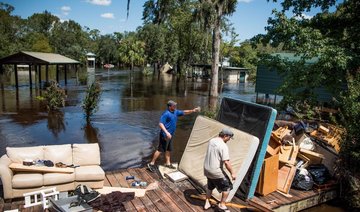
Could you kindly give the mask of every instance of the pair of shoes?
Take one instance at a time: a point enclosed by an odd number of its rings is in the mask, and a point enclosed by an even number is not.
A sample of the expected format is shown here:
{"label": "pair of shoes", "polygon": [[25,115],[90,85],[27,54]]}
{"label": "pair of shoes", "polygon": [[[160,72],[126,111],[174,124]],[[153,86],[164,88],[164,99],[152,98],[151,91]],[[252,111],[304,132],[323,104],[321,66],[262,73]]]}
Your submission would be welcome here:
{"label": "pair of shoes", "polygon": [[156,170],[156,166],[150,163],[147,164],[148,169],[152,172],[155,172]]}
{"label": "pair of shoes", "polygon": [[167,168],[174,169],[176,169],[176,167],[171,164],[168,165],[168,164],[163,165]]}
{"label": "pair of shoes", "polygon": [[79,185],[75,188],[74,193],[74,194],[78,196],[79,202],[83,202],[81,201],[88,203],[93,201],[98,198],[101,194],[98,192],[93,190],[89,187],[85,185]]}
{"label": "pair of shoes", "polygon": [[95,191],[93,191],[91,192],[87,194],[86,194],[82,197],[85,202],[88,203],[89,203],[95,200],[99,197],[100,197],[101,194]]}
{"label": "pair of shoes", "polygon": [[218,207],[219,209],[225,212],[230,212],[230,210],[227,210],[229,209],[225,206],[222,206],[219,202]]}
{"label": "pair of shoes", "polygon": [[211,206],[211,205],[208,199],[206,199],[204,207],[204,210],[206,210],[210,208]]}

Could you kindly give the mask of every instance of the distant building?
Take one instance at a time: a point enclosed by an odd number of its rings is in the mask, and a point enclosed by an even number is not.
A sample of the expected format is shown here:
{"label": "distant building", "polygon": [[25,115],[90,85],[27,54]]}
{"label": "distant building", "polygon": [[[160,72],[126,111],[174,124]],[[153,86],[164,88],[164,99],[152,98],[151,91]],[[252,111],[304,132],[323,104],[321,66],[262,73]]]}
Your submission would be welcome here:
{"label": "distant building", "polygon": [[[266,101],[264,102],[275,104],[282,98],[277,91],[280,86],[284,83],[284,76],[279,75],[276,69],[270,69],[269,67],[260,64],[257,68],[256,80],[256,84],[255,89],[257,102],[261,102]],[[315,93],[317,96],[317,100],[322,103],[327,102],[331,102],[333,96],[324,87],[320,87],[315,89]],[[286,59],[290,61],[299,61],[301,56],[297,56],[293,53],[277,53],[273,55],[279,55],[281,59]],[[319,58],[313,58],[306,61],[307,64],[313,64],[317,62]]]}
{"label": "distant building", "polygon": [[93,53],[90,52],[86,54],[87,60],[87,67],[90,68],[95,68],[96,60],[96,55]]}
{"label": "distant building", "polygon": [[[247,82],[249,69],[246,68],[236,67],[225,66],[223,62],[223,67],[219,66],[219,80],[229,82],[241,82],[239,83]],[[192,69],[189,77],[210,78],[211,69],[211,65],[207,64],[192,64]]]}

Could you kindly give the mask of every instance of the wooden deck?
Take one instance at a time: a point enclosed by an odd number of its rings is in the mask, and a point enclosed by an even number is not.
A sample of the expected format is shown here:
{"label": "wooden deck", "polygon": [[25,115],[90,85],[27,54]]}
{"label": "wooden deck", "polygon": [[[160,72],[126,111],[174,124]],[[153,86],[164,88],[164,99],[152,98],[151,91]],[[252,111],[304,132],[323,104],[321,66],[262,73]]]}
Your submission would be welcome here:
{"label": "wooden deck", "polygon": [[[134,176],[139,180],[147,182],[148,184],[153,182],[158,181],[160,187],[154,190],[147,191],[145,196],[140,198],[136,197],[129,202],[124,203],[126,211],[203,211],[202,207],[204,203],[204,201],[191,198],[190,195],[194,194],[199,195],[199,193],[191,183],[187,180],[178,183],[174,183],[167,179],[161,180],[156,173],[149,172],[146,168],[131,168],[118,171],[106,172],[105,186],[120,187],[131,187],[132,180],[126,180],[126,176]],[[280,211],[294,211],[301,210],[326,201],[332,199],[336,196],[336,188],[326,188],[322,191],[299,191],[291,189],[290,193],[293,197],[286,197],[276,192],[274,192],[264,197],[254,197],[247,203],[236,197],[233,198],[232,203],[243,205],[245,205],[252,208],[251,211],[269,211],[273,210]],[[10,202],[1,200],[0,205],[0,211],[18,209],[22,212],[33,212],[42,211],[41,206],[26,208],[23,207],[24,203],[24,199],[14,199]],[[228,207],[232,212],[237,211],[248,211],[250,210],[232,207]],[[214,208],[207,211],[215,211]]]}
{"label": "wooden deck", "polygon": [[256,196],[252,198],[248,201],[249,205],[250,205],[263,211],[275,211],[279,212],[300,211],[314,206],[319,205],[325,202],[336,198],[338,194],[338,190],[336,184],[331,184],[331,186],[325,186],[321,189],[316,189],[308,191],[303,191],[294,189],[290,189],[289,195],[284,195],[278,192],[273,192],[265,196]]}

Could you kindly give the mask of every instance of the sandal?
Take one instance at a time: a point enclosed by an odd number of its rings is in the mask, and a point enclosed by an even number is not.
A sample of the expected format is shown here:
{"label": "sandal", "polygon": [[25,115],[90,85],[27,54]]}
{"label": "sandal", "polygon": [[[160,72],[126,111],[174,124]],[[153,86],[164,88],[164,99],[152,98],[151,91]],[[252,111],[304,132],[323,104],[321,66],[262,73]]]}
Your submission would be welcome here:
{"label": "sandal", "polygon": [[205,210],[206,210],[212,207],[211,206],[211,205],[208,199],[205,200],[205,204],[203,208]]}
{"label": "sandal", "polygon": [[220,202],[218,205],[218,208],[222,211],[226,212],[230,212],[230,210],[225,206],[221,206]]}
{"label": "sandal", "polygon": [[66,168],[67,166],[67,165],[61,162],[59,162],[55,164],[56,167],[61,168]]}
{"label": "sandal", "polygon": [[167,165],[168,164],[163,165],[167,168],[174,169],[176,169],[176,167],[171,164]]}

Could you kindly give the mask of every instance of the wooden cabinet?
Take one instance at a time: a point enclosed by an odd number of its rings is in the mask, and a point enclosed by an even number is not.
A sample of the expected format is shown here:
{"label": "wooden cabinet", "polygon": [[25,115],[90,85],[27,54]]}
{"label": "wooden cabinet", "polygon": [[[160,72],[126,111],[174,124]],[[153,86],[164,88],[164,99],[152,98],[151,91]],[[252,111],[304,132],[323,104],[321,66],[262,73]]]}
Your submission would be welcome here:
{"label": "wooden cabinet", "polygon": [[258,184],[256,189],[256,193],[257,193],[264,196],[268,194],[277,190],[278,184],[277,185],[278,179],[279,159],[279,155],[277,154],[272,156],[271,156],[264,159],[264,160],[259,178]]}

